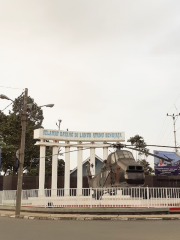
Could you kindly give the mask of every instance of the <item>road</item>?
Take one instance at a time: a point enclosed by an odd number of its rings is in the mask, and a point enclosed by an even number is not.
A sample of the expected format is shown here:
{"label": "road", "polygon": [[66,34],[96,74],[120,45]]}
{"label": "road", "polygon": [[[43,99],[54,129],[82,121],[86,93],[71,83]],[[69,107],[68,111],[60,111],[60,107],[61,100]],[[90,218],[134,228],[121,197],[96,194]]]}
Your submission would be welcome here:
{"label": "road", "polygon": [[95,240],[99,239],[106,240],[153,240],[167,240],[179,240],[180,238],[180,221],[176,220],[155,220],[143,221],[139,220],[133,221],[112,221],[104,220],[94,221],[96,220],[91,221],[57,220],[35,220],[17,219],[5,217],[0,217],[0,239],[5,240],[50,240],[58,240],[62,239],[69,240]]}

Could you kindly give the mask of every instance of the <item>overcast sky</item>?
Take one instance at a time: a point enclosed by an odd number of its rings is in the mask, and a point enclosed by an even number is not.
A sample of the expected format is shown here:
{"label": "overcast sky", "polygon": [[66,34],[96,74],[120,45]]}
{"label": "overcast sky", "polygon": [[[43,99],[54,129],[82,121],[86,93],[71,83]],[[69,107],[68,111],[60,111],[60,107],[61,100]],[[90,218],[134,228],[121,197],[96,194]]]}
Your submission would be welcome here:
{"label": "overcast sky", "polygon": [[[0,0],[0,86],[14,87],[19,89],[12,89],[0,87],[0,93],[5,94],[13,99],[20,95],[23,88],[28,88],[30,96],[40,105],[54,103],[55,107],[51,109],[44,109],[44,128],[56,129],[56,123],[58,119],[62,119],[61,129],[74,131],[125,131],[126,140],[137,134],[143,136],[147,144],[157,144],[174,145],[173,130],[173,123],[171,118],[166,116],[167,112],[170,114],[180,112],[180,0],[112,0],[65,0],[30,0]],[[180,145],[180,118],[176,121],[177,133],[177,141]],[[5,108],[9,103],[4,100],[0,100],[0,109]],[[89,150],[85,150],[83,158],[89,157]],[[71,169],[76,165],[76,158],[71,163]],[[153,158],[147,158],[152,165]],[[96,152],[102,157],[100,150]]]}

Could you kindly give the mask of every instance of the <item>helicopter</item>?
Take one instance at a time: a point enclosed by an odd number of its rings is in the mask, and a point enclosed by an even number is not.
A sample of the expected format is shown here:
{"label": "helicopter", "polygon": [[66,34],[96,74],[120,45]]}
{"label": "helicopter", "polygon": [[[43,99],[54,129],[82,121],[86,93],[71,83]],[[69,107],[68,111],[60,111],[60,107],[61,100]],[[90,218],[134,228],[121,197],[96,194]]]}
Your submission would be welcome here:
{"label": "helicopter", "polygon": [[[125,148],[142,152],[152,156],[159,157],[158,155],[152,154],[136,148],[132,148],[126,145],[120,143],[118,144],[111,144],[110,146],[116,148],[116,151],[112,153],[108,156],[107,160],[104,160],[104,164],[99,173],[94,176],[92,176],[90,169],[90,164],[86,164],[86,172],[88,180],[89,186],[90,188],[95,189],[100,188],[94,192],[93,198],[100,199],[104,193],[103,189],[112,189],[107,192],[111,195],[115,195],[117,187],[140,187],[144,186],[145,182],[145,177],[144,170],[143,166],[136,162],[131,152],[122,148]],[[162,157],[160,158],[167,161],[167,158]]]}

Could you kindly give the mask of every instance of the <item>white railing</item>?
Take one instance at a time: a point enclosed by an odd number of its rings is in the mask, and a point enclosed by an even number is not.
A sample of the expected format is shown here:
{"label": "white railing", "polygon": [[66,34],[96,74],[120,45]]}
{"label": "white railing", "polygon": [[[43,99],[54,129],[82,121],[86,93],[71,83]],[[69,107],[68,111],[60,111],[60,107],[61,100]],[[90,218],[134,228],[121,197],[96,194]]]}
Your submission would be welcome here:
{"label": "white railing", "polygon": [[[78,189],[73,188],[69,189],[46,189],[42,191],[36,189],[30,190],[22,190],[22,206],[51,207],[142,207],[146,208],[153,207],[153,208],[162,207],[180,206],[180,188],[142,188],[139,187],[135,188],[114,188]],[[0,192],[0,205],[16,206],[16,190],[5,190]]]}

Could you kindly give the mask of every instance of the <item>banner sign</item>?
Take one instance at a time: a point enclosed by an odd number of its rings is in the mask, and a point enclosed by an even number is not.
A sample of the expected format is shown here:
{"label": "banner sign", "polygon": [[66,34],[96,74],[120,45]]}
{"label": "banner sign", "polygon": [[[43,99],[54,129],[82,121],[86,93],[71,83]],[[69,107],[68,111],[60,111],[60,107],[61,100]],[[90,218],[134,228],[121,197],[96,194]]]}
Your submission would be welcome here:
{"label": "banner sign", "polygon": [[[180,175],[180,155],[177,153],[173,152],[161,151],[156,151],[155,149],[154,154],[160,156],[157,158],[158,157],[154,157],[154,165],[155,175]],[[160,158],[162,157],[166,159],[166,160]]]}
{"label": "banner sign", "polygon": [[123,132],[84,132],[68,131],[64,131],[60,130],[60,131],[55,130],[43,129],[37,129],[35,130],[34,131],[34,138],[37,139],[53,140],[62,141],[74,141],[79,142],[77,141],[89,142],[93,141],[98,142],[102,142],[106,141],[113,142],[125,141],[125,133]]}

